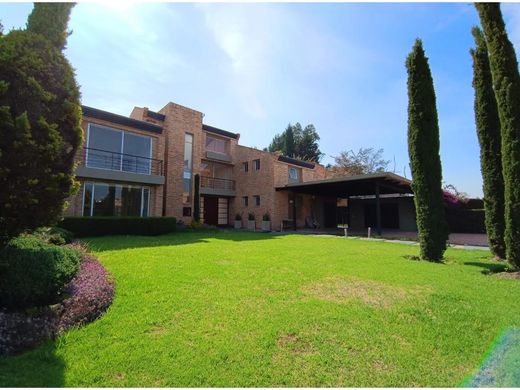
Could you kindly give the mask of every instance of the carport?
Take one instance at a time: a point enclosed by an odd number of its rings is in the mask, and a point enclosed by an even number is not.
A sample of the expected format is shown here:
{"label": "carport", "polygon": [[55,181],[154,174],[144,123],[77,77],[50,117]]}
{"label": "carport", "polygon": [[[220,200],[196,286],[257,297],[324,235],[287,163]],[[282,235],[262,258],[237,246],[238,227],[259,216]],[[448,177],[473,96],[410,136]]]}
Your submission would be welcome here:
{"label": "carport", "polygon": [[[381,208],[380,195],[387,194],[413,194],[411,187],[411,181],[401,176],[391,173],[384,172],[362,175],[337,177],[315,181],[300,183],[292,183],[282,186],[276,188],[276,191],[287,191],[293,195],[298,194],[306,194],[316,196],[324,196],[348,199],[353,196],[374,196],[376,205],[376,226],[377,234],[381,236]],[[292,202],[294,227],[296,231],[296,202]]]}

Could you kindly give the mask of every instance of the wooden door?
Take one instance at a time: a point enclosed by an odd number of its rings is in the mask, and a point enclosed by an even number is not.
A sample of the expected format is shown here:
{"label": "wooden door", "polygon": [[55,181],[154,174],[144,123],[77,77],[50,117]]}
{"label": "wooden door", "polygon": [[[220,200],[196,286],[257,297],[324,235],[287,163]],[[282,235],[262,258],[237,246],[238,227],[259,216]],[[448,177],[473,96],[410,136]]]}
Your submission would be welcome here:
{"label": "wooden door", "polygon": [[218,224],[218,198],[216,197],[204,197],[204,222],[205,224],[217,226]]}

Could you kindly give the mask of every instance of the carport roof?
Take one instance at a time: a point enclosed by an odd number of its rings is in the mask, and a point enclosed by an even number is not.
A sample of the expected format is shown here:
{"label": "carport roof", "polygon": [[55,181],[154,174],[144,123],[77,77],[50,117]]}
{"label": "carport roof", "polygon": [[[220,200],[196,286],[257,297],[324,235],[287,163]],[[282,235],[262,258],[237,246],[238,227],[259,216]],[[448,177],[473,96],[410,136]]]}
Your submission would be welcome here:
{"label": "carport roof", "polygon": [[277,191],[289,191],[314,195],[344,197],[366,195],[374,195],[378,185],[380,194],[412,194],[411,181],[393,173],[386,172],[382,173],[377,173],[361,175],[335,177],[333,178],[301,183],[293,183],[282,186],[276,188]]}

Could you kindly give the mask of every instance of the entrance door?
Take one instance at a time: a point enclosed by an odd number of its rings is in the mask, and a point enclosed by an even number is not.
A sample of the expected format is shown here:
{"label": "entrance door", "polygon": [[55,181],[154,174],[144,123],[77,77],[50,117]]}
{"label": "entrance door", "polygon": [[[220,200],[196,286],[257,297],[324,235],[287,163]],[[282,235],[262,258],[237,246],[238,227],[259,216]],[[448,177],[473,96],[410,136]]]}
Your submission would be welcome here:
{"label": "entrance door", "polygon": [[216,197],[204,197],[204,222],[209,225],[217,226],[218,224],[218,198]]}

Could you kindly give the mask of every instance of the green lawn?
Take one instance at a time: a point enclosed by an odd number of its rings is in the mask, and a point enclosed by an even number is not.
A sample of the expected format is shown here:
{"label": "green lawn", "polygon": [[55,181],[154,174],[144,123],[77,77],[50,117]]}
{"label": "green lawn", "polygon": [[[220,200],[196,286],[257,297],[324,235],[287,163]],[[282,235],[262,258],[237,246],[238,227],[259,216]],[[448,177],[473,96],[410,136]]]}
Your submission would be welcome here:
{"label": "green lawn", "polygon": [[182,233],[157,237],[115,237],[91,239],[90,244],[103,263],[115,277],[117,283],[115,303],[102,319],[20,356],[0,359],[0,386],[309,386],[457,386],[477,368],[497,337],[506,329],[520,325],[520,281],[483,275],[483,271],[498,266],[488,261],[489,252],[448,249],[446,265],[409,260],[403,257],[419,253],[416,246],[330,237],[219,232],[215,233]]}

